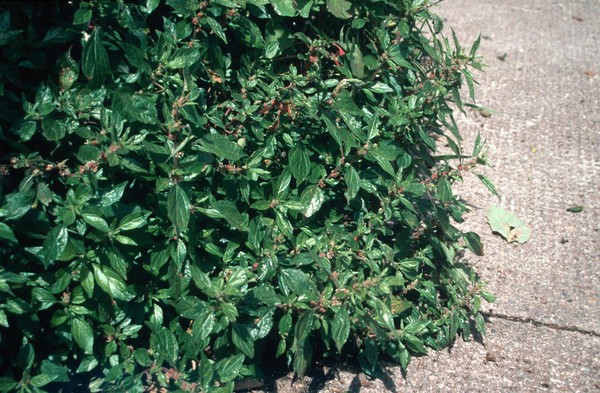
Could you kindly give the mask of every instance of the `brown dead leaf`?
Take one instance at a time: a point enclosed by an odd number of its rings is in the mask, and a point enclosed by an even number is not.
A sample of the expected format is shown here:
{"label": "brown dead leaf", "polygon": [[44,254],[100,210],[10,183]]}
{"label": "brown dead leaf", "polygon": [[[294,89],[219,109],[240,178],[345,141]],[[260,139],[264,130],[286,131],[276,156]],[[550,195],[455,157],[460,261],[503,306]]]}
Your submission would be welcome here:
{"label": "brown dead leaf", "polygon": [[587,70],[582,73],[587,77],[592,78],[596,75],[595,72],[594,72],[590,70]]}
{"label": "brown dead leaf", "polygon": [[572,19],[573,19],[579,22],[583,22],[584,20],[584,19],[578,16],[572,15]]}
{"label": "brown dead leaf", "polygon": [[223,81],[222,77],[220,75],[214,71],[210,69],[207,69],[212,82],[221,84]]}

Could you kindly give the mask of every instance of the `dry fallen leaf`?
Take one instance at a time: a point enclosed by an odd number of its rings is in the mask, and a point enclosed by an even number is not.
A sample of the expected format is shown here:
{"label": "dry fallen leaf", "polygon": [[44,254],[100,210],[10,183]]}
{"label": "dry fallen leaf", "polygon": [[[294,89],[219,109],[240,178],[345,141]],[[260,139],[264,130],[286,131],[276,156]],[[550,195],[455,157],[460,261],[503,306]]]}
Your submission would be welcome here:
{"label": "dry fallen leaf", "polygon": [[524,222],[511,212],[505,210],[496,205],[492,205],[488,211],[487,218],[489,224],[493,232],[500,235],[509,243],[516,241],[521,244],[527,242],[531,234],[531,230],[526,226]]}

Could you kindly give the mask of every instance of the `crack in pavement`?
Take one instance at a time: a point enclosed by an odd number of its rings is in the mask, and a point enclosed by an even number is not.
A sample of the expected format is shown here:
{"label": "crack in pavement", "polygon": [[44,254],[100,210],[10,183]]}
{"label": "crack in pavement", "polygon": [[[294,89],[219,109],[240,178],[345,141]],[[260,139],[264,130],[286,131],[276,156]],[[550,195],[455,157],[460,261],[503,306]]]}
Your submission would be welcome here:
{"label": "crack in pavement", "polygon": [[561,325],[558,324],[540,321],[532,318],[526,317],[522,317],[512,316],[505,314],[493,312],[488,311],[480,313],[486,317],[495,318],[513,322],[524,323],[531,324],[537,327],[545,327],[556,330],[574,332],[582,334],[590,335],[596,337],[600,337],[600,333],[592,330],[588,330],[579,328],[575,326]]}

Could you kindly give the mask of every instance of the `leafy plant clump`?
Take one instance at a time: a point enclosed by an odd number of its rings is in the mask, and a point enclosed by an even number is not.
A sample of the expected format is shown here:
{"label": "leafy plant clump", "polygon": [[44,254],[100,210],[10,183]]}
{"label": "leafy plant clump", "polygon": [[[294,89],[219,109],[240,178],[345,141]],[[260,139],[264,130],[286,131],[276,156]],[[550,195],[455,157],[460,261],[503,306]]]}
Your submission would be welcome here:
{"label": "leafy plant clump", "polygon": [[89,1],[75,2],[14,2],[0,9],[0,122],[1,128],[0,187],[0,391],[38,391],[65,388],[120,392],[165,389],[230,393],[239,377],[260,377],[261,360],[277,356],[302,375],[315,357],[357,354],[365,373],[380,375],[379,358],[390,357],[406,368],[412,355],[449,346],[460,331],[468,339],[472,330],[485,331],[480,298],[493,301],[473,272],[456,260],[464,248],[482,253],[478,235],[455,228],[467,208],[451,189],[464,173],[485,162],[479,137],[471,156],[463,152],[451,109],[463,109],[460,92],[465,82],[473,99],[473,68],[481,69],[476,56],[478,40],[469,51],[441,35],[442,23],[427,0],[205,0]]}

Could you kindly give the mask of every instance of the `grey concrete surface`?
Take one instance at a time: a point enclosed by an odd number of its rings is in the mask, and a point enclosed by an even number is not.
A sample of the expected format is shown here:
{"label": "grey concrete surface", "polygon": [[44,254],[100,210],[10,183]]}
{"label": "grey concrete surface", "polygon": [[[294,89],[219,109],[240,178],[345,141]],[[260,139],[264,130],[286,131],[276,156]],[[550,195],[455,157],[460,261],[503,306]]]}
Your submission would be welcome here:
{"label": "grey concrete surface", "polygon": [[[413,360],[404,378],[398,366],[390,366],[388,381],[370,381],[349,365],[336,365],[334,370],[326,368],[322,375],[292,383],[290,376],[277,380],[271,390],[279,392],[524,392],[600,392],[600,21],[600,0],[445,0],[435,10],[444,19],[447,28],[453,27],[463,43],[469,43],[482,33],[480,53],[488,67],[484,74],[478,74],[478,103],[493,110],[490,118],[473,111],[459,117],[459,125],[468,144],[479,131],[487,140],[490,150],[488,158],[495,168],[484,172],[496,185],[501,195],[500,200],[490,195],[475,177],[468,178],[457,191],[473,208],[463,228],[481,233],[485,249],[485,257],[467,257],[498,298],[496,303],[485,307],[489,315],[489,333],[482,343],[459,341],[451,351],[434,352]],[[491,233],[485,218],[487,210],[493,203],[513,212],[532,229],[531,239],[523,245],[506,244],[503,239]],[[572,205],[584,206],[583,213],[570,213],[565,210]]]}

